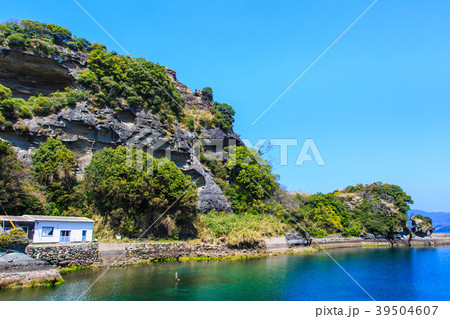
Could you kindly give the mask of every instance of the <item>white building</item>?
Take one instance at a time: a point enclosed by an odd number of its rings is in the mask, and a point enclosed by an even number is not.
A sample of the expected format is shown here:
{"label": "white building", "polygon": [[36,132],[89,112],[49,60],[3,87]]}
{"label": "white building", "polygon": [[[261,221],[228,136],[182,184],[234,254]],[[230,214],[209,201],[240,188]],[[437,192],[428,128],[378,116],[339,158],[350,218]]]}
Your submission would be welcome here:
{"label": "white building", "polygon": [[[89,242],[93,240],[93,220],[83,217],[48,216],[44,215],[25,215],[21,216],[11,216],[12,221],[16,227],[20,227],[24,229],[32,243],[64,243]],[[1,216],[0,220],[2,228],[6,230],[12,228],[12,226],[9,220],[6,216]]]}

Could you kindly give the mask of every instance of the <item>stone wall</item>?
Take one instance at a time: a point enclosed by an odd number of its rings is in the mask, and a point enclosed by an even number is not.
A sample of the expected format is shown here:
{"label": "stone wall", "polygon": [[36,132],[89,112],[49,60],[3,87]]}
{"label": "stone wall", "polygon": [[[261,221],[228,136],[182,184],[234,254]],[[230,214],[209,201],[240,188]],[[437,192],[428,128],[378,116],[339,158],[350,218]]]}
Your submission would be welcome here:
{"label": "stone wall", "polygon": [[145,259],[164,259],[184,257],[223,257],[232,255],[233,253],[226,245],[216,244],[208,244],[202,243],[194,244],[190,244],[182,242],[176,242],[174,243],[142,243],[130,244],[125,247],[126,253],[126,258]]}
{"label": "stone wall", "polygon": [[26,251],[27,255],[37,260],[43,260],[48,262],[51,264],[64,267],[71,266],[79,266],[90,265],[98,261],[98,244],[69,244],[67,245],[31,245],[27,246]]}

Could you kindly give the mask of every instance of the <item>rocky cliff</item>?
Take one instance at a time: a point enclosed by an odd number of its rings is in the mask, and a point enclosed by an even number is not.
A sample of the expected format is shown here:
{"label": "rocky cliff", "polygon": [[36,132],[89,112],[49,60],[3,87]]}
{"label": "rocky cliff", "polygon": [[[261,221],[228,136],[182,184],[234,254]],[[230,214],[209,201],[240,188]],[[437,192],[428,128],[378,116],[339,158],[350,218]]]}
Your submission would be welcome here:
{"label": "rocky cliff", "polygon": [[[137,107],[124,106],[120,108],[104,105],[100,108],[93,107],[90,101],[83,101],[48,116],[34,116],[30,118],[11,121],[13,125],[0,130],[0,138],[12,143],[19,157],[24,163],[29,164],[32,152],[49,137],[58,137],[74,153],[78,160],[79,176],[89,163],[93,154],[100,149],[106,147],[114,148],[121,145],[144,149],[157,158],[168,157],[186,174],[192,177],[198,187],[199,200],[198,207],[201,212],[206,212],[212,209],[225,212],[231,212],[231,205],[213,179],[212,173],[195,158],[193,145],[200,136],[203,145],[216,145],[218,139],[224,147],[231,144],[244,145],[238,136],[230,130],[226,132],[218,128],[202,128],[198,134],[188,130],[180,124],[164,124],[158,117],[147,110]],[[80,88],[75,78],[86,69],[87,53],[66,50],[64,55],[52,56],[4,47],[0,47],[0,83],[13,91],[13,97],[24,98],[41,94],[45,96],[68,87],[75,89]],[[174,70],[166,69],[166,73],[186,102],[186,109],[207,110],[213,106],[214,102],[204,97],[200,90],[191,91],[188,87],[178,81]],[[209,149],[214,152],[215,147]]]}

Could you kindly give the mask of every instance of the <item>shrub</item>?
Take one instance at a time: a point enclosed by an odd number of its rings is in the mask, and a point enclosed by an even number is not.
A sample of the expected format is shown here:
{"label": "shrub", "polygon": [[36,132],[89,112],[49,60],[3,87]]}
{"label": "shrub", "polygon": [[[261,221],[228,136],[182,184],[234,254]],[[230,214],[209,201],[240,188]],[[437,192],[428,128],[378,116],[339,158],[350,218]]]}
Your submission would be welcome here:
{"label": "shrub", "polygon": [[25,104],[25,101],[22,99],[12,98],[8,98],[10,99],[4,99],[0,104],[0,112],[2,112],[5,117],[8,118],[16,119],[21,110],[21,106]]}
{"label": "shrub", "polygon": [[38,52],[43,53],[47,55],[56,55],[57,53],[57,49],[50,43],[46,41],[39,39],[31,39],[30,41],[29,39],[30,50],[34,52]]}
{"label": "shrub", "polygon": [[208,87],[204,87],[206,88],[203,88],[202,93],[203,97],[204,97],[212,101],[213,99],[213,93],[212,88]]}
{"label": "shrub", "polygon": [[27,42],[26,35],[21,33],[15,33],[8,36],[7,41],[9,47],[23,50],[26,48],[27,44]]}
{"label": "shrub", "polygon": [[29,244],[29,240],[25,233],[22,229],[18,228],[14,228],[2,233],[0,233],[0,248],[7,249],[11,249],[15,250],[24,251],[26,246]]}
{"label": "shrub", "polygon": [[30,109],[27,105],[24,104],[20,106],[19,117],[22,118],[31,118],[33,115],[32,111]]}
{"label": "shrub", "polygon": [[55,181],[66,181],[72,179],[73,177],[76,166],[76,160],[72,152],[58,139],[50,137],[32,154],[32,164],[33,172],[37,179],[42,185],[49,186]]}
{"label": "shrub", "polygon": [[86,70],[78,75],[77,82],[80,84],[88,87],[94,83],[98,83],[98,79],[94,72],[93,72],[90,70]]}
{"label": "shrub", "polygon": [[0,102],[4,100],[4,99],[8,99],[12,98],[12,91],[8,88],[0,84]]}

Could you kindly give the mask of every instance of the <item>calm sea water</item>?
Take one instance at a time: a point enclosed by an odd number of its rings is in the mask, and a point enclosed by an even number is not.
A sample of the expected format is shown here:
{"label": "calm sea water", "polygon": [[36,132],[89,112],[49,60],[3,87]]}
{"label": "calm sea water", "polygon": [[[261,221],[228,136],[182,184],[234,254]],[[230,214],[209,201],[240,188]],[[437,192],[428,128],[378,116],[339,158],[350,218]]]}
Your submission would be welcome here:
{"label": "calm sea water", "polygon": [[[302,255],[288,255],[238,261],[221,261],[153,264],[121,268],[112,268],[103,275],[81,299],[86,300],[369,300],[368,296],[324,253]],[[333,250],[328,252],[377,300],[450,300],[450,248],[358,248]],[[0,291],[0,300],[76,300],[106,269],[78,271],[64,275],[66,282],[63,286],[55,288],[34,288],[5,291]],[[174,277],[176,271],[182,281],[176,282]]]}

